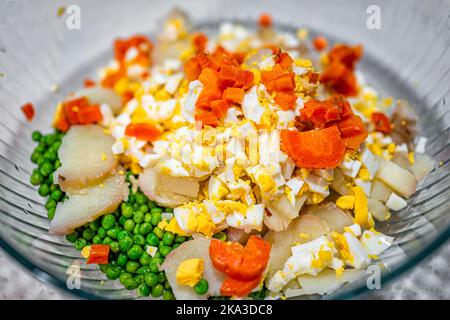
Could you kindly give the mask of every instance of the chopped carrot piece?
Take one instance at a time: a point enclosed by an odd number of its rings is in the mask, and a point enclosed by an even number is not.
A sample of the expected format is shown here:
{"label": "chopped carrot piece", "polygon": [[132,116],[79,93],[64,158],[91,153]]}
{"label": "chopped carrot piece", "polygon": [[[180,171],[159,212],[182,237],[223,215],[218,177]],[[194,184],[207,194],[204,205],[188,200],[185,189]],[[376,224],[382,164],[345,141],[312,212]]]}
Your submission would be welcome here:
{"label": "chopped carrot piece", "polygon": [[158,139],[161,135],[161,131],[155,126],[151,124],[147,123],[138,123],[136,124],[130,124],[126,127],[125,134],[128,136],[134,137],[140,140],[151,141],[149,142],[154,141]]}
{"label": "chopped carrot piece", "polygon": [[99,122],[102,120],[102,115],[100,109],[98,105],[94,105],[90,106],[87,106],[80,109],[78,113],[78,123],[83,124],[87,124]]}
{"label": "chopped carrot piece", "polygon": [[275,61],[275,62],[279,64],[283,69],[287,69],[291,67],[294,61],[293,60],[289,54],[285,52],[281,52],[276,56]]}
{"label": "chopped carrot piece", "polygon": [[275,80],[285,74],[285,72],[282,67],[278,64],[277,64],[270,70],[263,70],[261,73],[261,79],[265,84],[265,82],[269,82],[273,80]]}
{"label": "chopped carrot piece", "polygon": [[225,116],[227,113],[228,108],[229,110],[230,104],[225,98],[223,99],[221,99],[215,100],[210,103],[210,107],[217,118],[221,118]]}
{"label": "chopped carrot piece", "polygon": [[328,42],[326,38],[322,36],[318,36],[313,39],[313,44],[315,48],[317,51],[321,51],[325,49],[328,45]]}
{"label": "chopped carrot piece", "polygon": [[89,256],[87,260],[87,264],[108,264],[109,252],[110,248],[109,245],[101,244],[92,244],[91,246],[90,244]]}
{"label": "chopped carrot piece", "polygon": [[204,68],[201,72],[198,79],[204,86],[215,84],[217,83],[218,76],[218,72],[210,68]]}
{"label": "chopped carrot piece", "polygon": [[101,80],[101,84],[103,87],[112,88],[113,88],[116,82],[121,78],[125,76],[125,70],[123,67],[119,67],[119,69],[115,71],[107,73],[107,75]]}
{"label": "chopped carrot piece", "polygon": [[371,119],[375,126],[375,130],[381,132],[388,134],[392,131],[392,126],[389,119],[384,113],[379,112],[375,112],[371,114]]}
{"label": "chopped carrot piece", "polygon": [[294,161],[298,167],[312,169],[328,169],[335,168],[343,160],[345,153],[345,146],[343,141],[341,138],[339,130],[336,126],[334,126],[320,130],[313,130],[301,132],[288,130],[286,129],[282,130],[280,135],[281,139],[281,147]]}
{"label": "chopped carrot piece", "polygon": [[355,150],[359,148],[360,144],[364,142],[368,135],[367,131],[365,128],[361,118],[355,115],[351,115],[344,120],[336,122],[336,125],[339,129],[345,145],[348,149]]}
{"label": "chopped carrot piece", "polygon": [[293,91],[295,88],[295,81],[292,73],[290,74],[286,74],[274,80],[275,82],[274,84],[276,92],[277,91]]}
{"label": "chopped carrot piece", "polygon": [[81,108],[86,108],[89,104],[87,98],[83,96],[83,97],[76,98],[65,102],[63,103],[63,107],[65,114],[66,118],[70,125],[79,123],[78,114]]}
{"label": "chopped carrot piece", "polygon": [[222,296],[231,296],[242,297],[246,296],[255,288],[259,285],[261,281],[261,276],[253,280],[247,281],[237,280],[230,277],[227,277],[221,285],[220,292]]}
{"label": "chopped carrot piece", "polygon": [[268,27],[272,26],[272,16],[267,13],[262,13],[259,17],[258,24],[259,22],[259,26],[264,27]]}
{"label": "chopped carrot piece", "polygon": [[28,121],[31,122],[34,117],[35,113],[35,111],[34,107],[32,103],[25,103],[21,108],[21,109],[25,116]]}
{"label": "chopped carrot piece", "polygon": [[195,57],[192,58],[188,59],[184,64],[184,71],[186,76],[189,81],[197,80],[202,70],[201,66]]}
{"label": "chopped carrot piece", "polygon": [[284,110],[291,110],[295,109],[297,98],[298,97],[294,94],[296,93],[277,92],[275,97],[274,99],[277,104]]}
{"label": "chopped carrot piece", "polygon": [[320,101],[313,99],[306,102],[303,109],[299,112],[301,112],[300,120],[309,120],[314,124],[315,128],[324,128],[325,124],[329,122],[336,121],[340,119],[340,111],[339,107],[328,100],[324,101]]}
{"label": "chopped carrot piece", "polygon": [[240,103],[242,100],[244,96],[244,89],[240,88],[237,88],[229,87],[225,89],[223,93],[223,99],[227,99],[232,101],[233,102]]}
{"label": "chopped carrot piece", "polygon": [[208,125],[214,127],[216,127],[218,124],[219,123],[216,114],[215,116],[213,112],[206,111],[202,111],[204,112],[196,112],[195,116],[195,120],[196,122],[200,122],[202,127]]}
{"label": "chopped carrot piece", "polygon": [[209,249],[209,253],[213,264],[215,268],[236,280],[247,281],[258,279],[266,268],[269,259],[271,247],[270,243],[257,236],[252,235],[247,242],[245,247],[237,242],[228,243],[218,240],[212,238]]}
{"label": "chopped carrot piece", "polygon": [[207,36],[203,33],[202,32],[198,32],[194,34],[192,38],[192,43],[197,53],[198,52],[203,52],[205,51],[208,40]]}
{"label": "chopped carrot piece", "polygon": [[85,79],[84,82],[84,87],[87,88],[94,87],[96,84],[94,80],[90,79]]}
{"label": "chopped carrot piece", "polygon": [[129,48],[134,47],[139,50],[139,54],[144,54],[148,56],[148,59],[150,59],[150,52],[153,47],[152,43],[146,36],[140,35],[136,35],[127,39],[117,39],[114,44],[114,49],[115,59],[120,62],[124,60],[127,52]]}

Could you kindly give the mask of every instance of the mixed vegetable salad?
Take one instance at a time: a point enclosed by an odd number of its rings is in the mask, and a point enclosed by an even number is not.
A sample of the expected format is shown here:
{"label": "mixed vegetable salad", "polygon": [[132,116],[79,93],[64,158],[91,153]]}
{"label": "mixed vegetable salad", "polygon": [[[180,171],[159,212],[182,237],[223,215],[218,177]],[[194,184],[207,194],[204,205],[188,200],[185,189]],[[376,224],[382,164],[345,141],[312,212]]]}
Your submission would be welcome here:
{"label": "mixed vegetable salad", "polygon": [[[86,79],[84,88],[70,95],[57,106],[53,122],[54,132],[46,135],[34,131],[32,137],[38,144],[30,159],[37,165],[30,180],[41,196],[48,197],[46,204],[50,221],[49,233],[65,236],[89,263],[98,264],[109,280],[116,280],[141,296],[161,297],[165,299],[272,298],[331,293],[345,283],[359,279],[367,266],[378,261],[382,253],[395,243],[395,239],[376,230],[377,222],[389,221],[391,214],[407,206],[407,199],[416,191],[416,184],[433,169],[434,163],[425,153],[426,138],[417,137],[416,117],[407,102],[379,96],[355,68],[363,55],[363,47],[343,44],[330,45],[324,37],[311,38],[305,28],[294,34],[278,31],[273,27],[270,15],[262,14],[255,29],[232,23],[222,23],[215,34],[194,31],[184,13],[176,11],[168,17],[158,38],[153,41],[142,34],[114,41],[114,60],[101,70],[97,80]],[[27,104],[22,109],[30,120],[34,114],[33,105]]]}

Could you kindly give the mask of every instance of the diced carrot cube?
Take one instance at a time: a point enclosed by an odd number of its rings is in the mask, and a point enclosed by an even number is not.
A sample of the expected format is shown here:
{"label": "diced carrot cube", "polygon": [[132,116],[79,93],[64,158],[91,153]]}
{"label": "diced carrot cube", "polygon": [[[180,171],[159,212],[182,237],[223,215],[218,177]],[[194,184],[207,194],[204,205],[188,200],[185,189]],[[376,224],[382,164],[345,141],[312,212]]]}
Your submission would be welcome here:
{"label": "diced carrot cube", "polygon": [[210,103],[210,107],[212,110],[212,111],[217,118],[221,118],[225,116],[230,106],[230,103],[225,99],[217,99],[219,100],[215,100]]}
{"label": "diced carrot cube", "polygon": [[240,103],[242,100],[244,95],[244,91],[242,88],[238,88],[228,87],[230,88],[226,88],[223,93],[223,99],[227,99],[232,101],[233,102]]}
{"label": "diced carrot cube", "polygon": [[184,64],[184,70],[186,77],[189,81],[193,81],[197,79],[198,79],[199,76],[202,70],[202,69],[196,58],[189,58]]}
{"label": "diced carrot cube", "polygon": [[78,122],[81,124],[87,124],[100,122],[102,119],[102,115],[100,109],[98,105],[94,105],[90,106],[87,106],[80,109],[78,113]]}
{"label": "diced carrot cube", "polygon": [[284,110],[293,110],[295,107],[297,99],[297,97],[294,93],[278,92],[277,92],[275,97],[274,99],[277,104]]}

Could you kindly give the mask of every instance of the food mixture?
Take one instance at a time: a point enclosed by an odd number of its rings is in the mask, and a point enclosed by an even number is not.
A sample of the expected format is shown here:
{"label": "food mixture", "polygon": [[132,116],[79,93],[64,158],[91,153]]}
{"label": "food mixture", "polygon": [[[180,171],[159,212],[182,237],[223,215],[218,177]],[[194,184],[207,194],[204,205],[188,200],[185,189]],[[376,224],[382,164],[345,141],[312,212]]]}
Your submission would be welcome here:
{"label": "food mixture", "polygon": [[[395,239],[377,231],[377,223],[389,221],[391,215],[405,208],[418,183],[433,169],[433,161],[425,154],[426,138],[417,136],[416,116],[407,102],[379,96],[356,69],[363,56],[361,45],[331,44],[322,36],[310,37],[306,28],[294,34],[278,31],[273,25],[270,15],[262,14],[257,25],[251,27],[225,22],[212,35],[194,30],[184,13],[174,11],[165,22],[161,34],[155,39],[137,35],[114,41],[114,59],[100,71],[98,80],[86,79],[84,88],[71,94],[56,107],[53,123],[55,132],[45,135],[35,131],[32,137],[38,144],[30,159],[38,165],[29,180],[47,200],[50,233],[65,236],[89,263],[98,264],[109,280],[116,280],[139,295],[175,299],[280,298],[316,294],[330,294],[342,285],[361,278],[370,264],[378,264],[382,253],[395,243]],[[27,104],[22,109],[30,120],[34,114],[33,105]]]}

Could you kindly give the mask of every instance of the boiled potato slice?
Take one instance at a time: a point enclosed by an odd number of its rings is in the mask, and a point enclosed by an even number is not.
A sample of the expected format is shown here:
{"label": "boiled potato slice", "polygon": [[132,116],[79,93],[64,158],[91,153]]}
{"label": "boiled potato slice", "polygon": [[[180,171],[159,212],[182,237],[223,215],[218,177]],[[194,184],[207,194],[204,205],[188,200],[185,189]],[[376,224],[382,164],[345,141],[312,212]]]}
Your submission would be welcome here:
{"label": "boiled potato slice", "polygon": [[343,232],[345,227],[349,226],[353,224],[353,219],[351,215],[338,208],[333,202],[329,202],[324,204],[310,206],[305,210],[305,214],[310,214],[320,218],[329,229],[330,232],[335,231],[339,233]]}
{"label": "boiled potato slice", "polygon": [[[159,269],[165,271],[167,279],[171,285],[174,295],[178,300],[205,299],[209,296],[216,296],[220,295],[220,288],[226,276],[213,267],[209,254],[209,247],[211,239],[201,237],[197,237],[196,239],[185,242],[167,255],[164,262]],[[178,267],[185,259],[199,258],[204,260],[204,271],[203,278],[207,280],[209,285],[209,288],[207,293],[203,295],[197,295],[191,287],[178,284],[176,280],[176,274]]]}
{"label": "boiled potato slice", "polygon": [[377,200],[372,198],[368,198],[368,209],[370,214],[378,221],[383,222],[381,221],[385,221],[390,217],[390,213],[389,210],[384,204]]}
{"label": "boiled potato slice", "polygon": [[332,181],[330,186],[333,190],[342,195],[350,195],[352,194],[351,190],[347,187],[347,183],[344,176],[341,171],[342,170],[336,169],[334,171],[334,178]]}
{"label": "boiled potato slice", "polygon": [[327,229],[321,220],[315,216],[307,214],[303,214],[294,220],[293,221],[287,230],[279,232],[269,231],[264,237],[264,239],[272,243],[272,246],[268,271],[268,275],[265,281],[269,281],[275,273],[283,267],[286,260],[291,256],[291,252],[290,248],[296,243],[305,243],[315,239],[323,235],[327,234]]}
{"label": "boiled potato slice", "polygon": [[175,207],[193,200],[197,197],[200,187],[198,181],[187,178],[172,177],[161,173],[152,168],[147,168],[139,177],[139,187],[149,199],[156,201],[159,205],[167,207]]}
{"label": "boiled potato slice", "polygon": [[385,203],[391,195],[392,191],[389,187],[387,187],[384,183],[377,179],[373,179],[370,196],[370,197],[378,201]]}
{"label": "boiled potato slice", "polygon": [[98,87],[92,87],[90,88],[85,88],[78,91],[73,95],[76,97],[83,97],[83,96],[87,98],[90,104],[95,105],[99,105],[103,103],[108,104],[115,116],[121,111],[122,107],[122,98],[113,90],[108,88]]}
{"label": "boiled potato slice", "polygon": [[264,218],[264,222],[267,227],[271,230],[278,231],[286,230],[290,223],[294,218],[298,217],[300,211],[307,198],[306,194],[296,198],[295,205],[296,206],[292,206],[286,195],[284,195],[272,201],[265,201],[264,203],[267,209],[270,211],[271,215],[265,214]]}
{"label": "boiled potato slice", "polygon": [[402,196],[406,198],[410,196],[415,192],[416,188],[416,179],[414,175],[410,172],[402,168],[393,162],[387,160],[383,160],[377,173],[375,177],[383,182],[397,193]]}
{"label": "boiled potato slice", "polygon": [[112,152],[111,147],[114,142],[113,138],[104,133],[102,127],[95,125],[77,125],[71,127],[65,136],[63,137],[61,146],[59,150],[59,157],[61,162],[61,166],[54,174],[54,181],[59,184],[62,190],[67,191],[71,189],[81,189],[98,183],[110,172],[117,167],[118,161]]}
{"label": "boiled potato slice", "polygon": [[85,223],[93,221],[100,216],[112,212],[120,205],[122,201],[128,197],[128,187],[125,181],[125,175],[113,174],[105,179],[101,184],[89,187],[81,192],[74,194],[68,193],[68,199],[63,202],[58,204],[56,209],[55,216],[50,224],[49,232],[55,234],[67,234],[74,231],[74,229],[84,225]]}
{"label": "boiled potato slice", "polygon": [[434,169],[435,164],[434,162],[428,155],[424,154],[416,154],[415,162],[414,163],[411,167],[411,169],[415,176],[417,181],[420,181]]}

